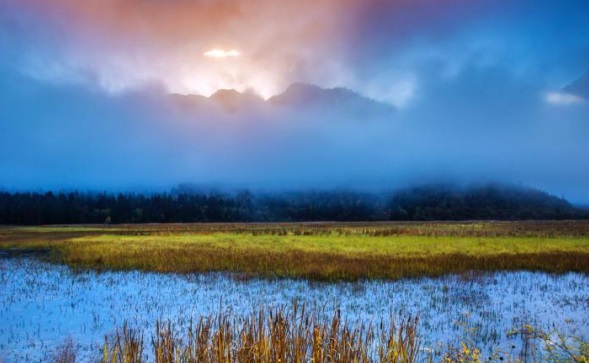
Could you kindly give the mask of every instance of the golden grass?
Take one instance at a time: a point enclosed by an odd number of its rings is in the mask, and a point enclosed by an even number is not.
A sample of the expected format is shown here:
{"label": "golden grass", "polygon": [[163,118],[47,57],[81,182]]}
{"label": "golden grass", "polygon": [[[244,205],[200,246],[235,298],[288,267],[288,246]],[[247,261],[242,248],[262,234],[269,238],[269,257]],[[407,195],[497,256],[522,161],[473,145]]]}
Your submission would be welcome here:
{"label": "golden grass", "polygon": [[166,272],[199,272],[226,271],[254,276],[308,278],[323,280],[351,280],[365,278],[395,279],[404,277],[429,276],[473,270],[538,270],[550,272],[589,272],[589,221],[568,221],[564,222],[481,222],[459,223],[321,223],[299,224],[199,224],[92,226],[17,227],[0,229],[0,248],[43,249],[51,251],[53,259],[74,267],[105,269],[135,269]]}
{"label": "golden grass", "polygon": [[408,363],[416,362],[419,354],[419,340],[417,334],[418,318],[401,319],[397,325],[394,320],[372,324],[359,323],[352,327],[343,321],[339,311],[332,314],[331,318],[320,318],[321,312],[311,311],[304,306],[300,307],[295,304],[291,309],[280,308],[260,310],[244,318],[237,318],[225,312],[210,316],[201,317],[198,322],[190,325],[185,333],[176,333],[170,323],[157,322],[156,331],[151,340],[151,347],[146,347],[141,336],[137,335],[125,325],[122,330],[110,339],[105,340],[101,362],[106,363],[139,363],[145,361],[142,351],[151,349],[152,362],[161,363],[201,362],[206,363],[264,363],[287,362],[297,363],[310,362],[355,362],[360,363],[375,362]]}
{"label": "golden grass", "polygon": [[[543,331],[526,324],[507,334],[521,338],[520,352],[496,350],[482,352],[476,343],[467,339],[438,348],[422,347],[418,317],[390,317],[386,320],[371,322],[356,321],[350,322],[337,311],[330,313],[316,307],[312,309],[295,303],[289,307],[261,308],[256,312],[241,316],[225,310],[200,318],[182,330],[168,322],[157,321],[155,332],[146,341],[140,331],[129,327],[126,321],[116,333],[106,337],[97,362],[104,363],[272,363],[280,362],[355,363],[381,362],[386,363],[410,363],[421,362],[460,363],[496,361],[515,363],[536,362],[540,363],[575,362],[584,363],[589,361],[589,342],[582,338],[567,335],[557,331]],[[58,363],[74,363],[76,359],[73,341],[68,338],[63,345],[57,349],[52,361]]]}

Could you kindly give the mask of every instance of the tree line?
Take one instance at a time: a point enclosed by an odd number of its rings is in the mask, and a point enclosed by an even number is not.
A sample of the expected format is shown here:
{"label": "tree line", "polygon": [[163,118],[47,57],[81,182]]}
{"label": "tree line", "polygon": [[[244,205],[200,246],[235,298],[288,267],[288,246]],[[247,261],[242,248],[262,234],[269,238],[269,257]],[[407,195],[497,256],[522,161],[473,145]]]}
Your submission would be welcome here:
{"label": "tree line", "polygon": [[498,220],[565,219],[589,219],[589,211],[576,208],[565,200],[535,189],[495,184],[490,184],[468,188],[461,188],[450,186],[431,185],[408,188],[386,193],[370,193],[346,190],[285,192],[279,193],[255,193],[245,190],[233,192],[204,192],[184,186],[162,193],[97,193],[72,191],[66,192],[0,192],[0,224],[11,225],[130,223],[253,222],[350,221],[377,221],[400,220],[406,221],[490,219]]}

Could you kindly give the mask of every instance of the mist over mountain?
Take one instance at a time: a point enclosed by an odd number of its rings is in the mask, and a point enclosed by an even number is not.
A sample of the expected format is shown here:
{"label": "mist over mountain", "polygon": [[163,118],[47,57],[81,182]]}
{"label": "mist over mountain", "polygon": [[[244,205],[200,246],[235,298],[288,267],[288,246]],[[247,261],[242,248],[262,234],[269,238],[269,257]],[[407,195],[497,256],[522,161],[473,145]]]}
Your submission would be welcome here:
{"label": "mist over mountain", "polygon": [[574,206],[566,200],[537,189],[521,186],[493,183],[467,187],[458,187],[454,185],[432,185],[418,186],[402,189],[393,194],[391,202],[392,209],[391,214],[391,219],[426,220],[481,219],[514,220],[539,219],[564,219],[589,218],[589,214]]}
{"label": "mist over mountain", "polygon": [[48,190],[165,191],[182,182],[259,191],[355,189],[374,193],[424,183],[460,184],[497,182],[528,185],[581,204],[589,203],[589,105],[587,93],[589,54],[587,46],[589,6],[586,0],[556,1],[513,0],[508,2],[455,0],[448,4],[433,0],[415,2],[370,0],[332,1],[185,1],[105,0],[96,2],[28,0],[0,2],[0,191]]}
{"label": "mist over mountain", "polygon": [[563,91],[585,98],[587,100],[589,100],[589,69],[585,74],[577,80],[564,88],[563,87]]}
{"label": "mist over mountain", "polygon": [[386,119],[395,115],[395,107],[389,104],[379,102],[342,87],[337,88],[325,89],[314,85],[301,83],[295,83],[291,85],[282,93],[272,97],[268,101],[270,104],[293,109],[332,112],[341,112],[347,114],[348,117],[355,117],[358,121],[367,120],[373,120],[386,121]]}
{"label": "mist over mountain", "polygon": [[248,110],[254,108],[262,107],[264,100],[251,92],[241,93],[232,89],[221,89],[212,94],[208,99],[226,111],[231,112],[247,111]]}
{"label": "mist over mountain", "polygon": [[396,110],[394,106],[365,97],[351,90],[344,88],[323,88],[310,84],[294,83],[281,93],[266,100],[257,95],[253,91],[239,92],[234,89],[220,89],[208,97],[191,95],[172,95],[173,100],[180,106],[188,110],[209,109],[217,108],[230,113],[256,111],[263,114],[278,109],[283,112],[297,113],[321,113],[320,117],[325,118],[329,117],[325,113],[337,114],[344,113],[347,118],[354,118],[360,121],[364,120],[383,121],[395,116]]}
{"label": "mist over mountain", "polygon": [[[377,190],[426,182],[481,182],[496,180],[511,183],[523,182],[582,203],[588,199],[589,168],[583,167],[589,158],[585,135],[589,134],[586,105],[548,108],[533,91],[517,86],[517,81],[504,72],[473,69],[452,80],[432,78],[418,101],[410,108],[398,110],[345,89],[330,89],[298,84],[266,102],[255,94],[221,90],[211,97],[171,95],[156,87],[143,88],[113,96],[81,85],[50,85],[20,74],[0,78],[0,116],[2,120],[0,138],[0,187],[9,190],[51,189],[102,190],[166,190],[180,182],[212,184],[236,188],[283,190],[301,188],[346,188]],[[492,87],[492,79],[503,78],[502,84]]]}
{"label": "mist over mountain", "polygon": [[421,185],[390,192],[375,193],[350,190],[298,190],[289,192],[213,191],[187,185],[181,185],[166,193],[104,193],[74,192],[12,193],[0,192],[0,224],[26,225],[88,223],[144,223],[197,222],[298,222],[321,221],[360,221],[495,220],[546,220],[589,219],[589,211],[576,208],[565,200],[533,188],[495,183],[465,187],[454,185]]}

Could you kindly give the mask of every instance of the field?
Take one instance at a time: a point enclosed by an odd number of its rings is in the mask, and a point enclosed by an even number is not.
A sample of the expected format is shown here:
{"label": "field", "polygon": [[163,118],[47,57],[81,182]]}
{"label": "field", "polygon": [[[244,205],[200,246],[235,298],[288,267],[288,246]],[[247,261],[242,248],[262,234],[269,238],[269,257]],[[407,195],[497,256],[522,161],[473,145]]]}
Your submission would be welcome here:
{"label": "field", "polygon": [[446,363],[496,361],[517,362],[588,362],[589,353],[589,221],[552,222],[359,223],[253,224],[199,224],[0,227],[0,362],[158,362],[441,362]]}
{"label": "field", "polygon": [[432,276],[476,270],[487,271],[507,271],[526,270],[556,273],[575,272],[589,272],[589,221],[565,221],[561,222],[478,222],[456,223],[368,223],[252,224],[200,224],[96,226],[6,227],[0,229],[0,248],[15,254],[15,250],[45,251],[50,259],[77,268],[154,271],[159,272],[231,272],[251,277],[303,278],[328,281],[368,279],[395,279],[409,277]]}

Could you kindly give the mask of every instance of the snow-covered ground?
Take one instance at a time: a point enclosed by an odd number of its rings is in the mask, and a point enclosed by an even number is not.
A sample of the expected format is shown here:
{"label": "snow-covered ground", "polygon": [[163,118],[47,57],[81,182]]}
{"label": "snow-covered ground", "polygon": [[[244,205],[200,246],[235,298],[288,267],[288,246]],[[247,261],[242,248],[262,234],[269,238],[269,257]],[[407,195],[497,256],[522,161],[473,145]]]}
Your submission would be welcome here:
{"label": "snow-covered ground", "polygon": [[517,337],[507,337],[506,332],[525,323],[548,330],[556,329],[587,338],[589,334],[589,276],[580,274],[553,275],[527,272],[455,275],[438,278],[426,278],[387,282],[367,282],[330,284],[290,280],[243,280],[230,275],[218,274],[165,274],[134,272],[74,272],[67,267],[48,264],[32,258],[1,258],[0,263],[0,356],[7,362],[39,362],[69,337],[75,342],[84,361],[99,356],[105,334],[111,333],[126,320],[133,327],[143,330],[148,343],[153,333],[156,319],[169,320],[178,327],[186,326],[191,319],[225,310],[238,315],[245,315],[262,307],[289,306],[295,301],[331,310],[338,307],[348,322],[357,320],[377,322],[392,316],[420,315],[422,347],[438,348],[458,339],[473,339],[487,352],[493,347],[508,350],[519,342]]}

